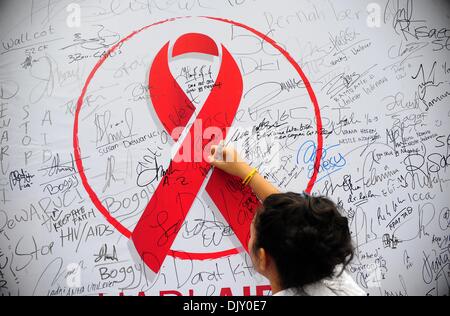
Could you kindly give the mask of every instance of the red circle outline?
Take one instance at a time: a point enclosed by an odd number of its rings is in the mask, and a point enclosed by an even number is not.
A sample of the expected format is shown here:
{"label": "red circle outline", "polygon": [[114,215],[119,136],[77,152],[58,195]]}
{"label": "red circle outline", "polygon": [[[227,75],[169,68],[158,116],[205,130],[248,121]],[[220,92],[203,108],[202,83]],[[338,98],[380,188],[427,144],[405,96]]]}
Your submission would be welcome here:
{"label": "red circle outline", "polygon": [[[87,89],[92,79],[97,71],[107,58],[120,46],[135,35],[151,27],[182,19],[194,18],[191,16],[186,16],[167,19],[145,26],[140,29],[133,32],[111,47],[100,59],[89,74],[83,87],[82,92],[78,99],[75,113],[73,133],[73,145],[76,165],[83,185],[93,203],[96,207],[113,227],[126,237],[130,238],[132,233],[111,215],[101,202],[98,197],[89,184],[83,167],[79,145],[78,136],[78,127],[79,115]],[[237,26],[247,30],[251,32],[270,44],[284,56],[294,68],[300,76],[305,85],[310,98],[313,103],[317,127],[317,150],[313,174],[309,181],[305,192],[310,193],[313,188],[317,178],[321,159],[323,146],[322,123],[320,109],[314,92],[310,83],[301,68],[288,52],[272,39],[266,35],[244,24],[223,18],[203,16],[197,16],[197,18],[203,18],[222,22]],[[201,254],[195,253],[188,253],[171,250],[168,254],[183,259],[195,259],[200,260],[211,259],[215,259],[239,253],[238,248],[228,250],[214,253]]]}

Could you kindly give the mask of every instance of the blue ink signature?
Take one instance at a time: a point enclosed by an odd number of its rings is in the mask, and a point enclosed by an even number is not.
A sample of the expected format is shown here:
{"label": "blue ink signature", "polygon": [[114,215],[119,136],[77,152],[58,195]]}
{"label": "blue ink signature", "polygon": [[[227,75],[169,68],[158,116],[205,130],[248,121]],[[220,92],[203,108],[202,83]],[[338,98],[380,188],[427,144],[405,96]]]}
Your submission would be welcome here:
{"label": "blue ink signature", "polygon": [[[331,155],[330,151],[340,146],[339,144],[327,147],[323,147],[321,161],[319,169],[317,182],[330,175],[333,173],[337,172],[345,167],[347,162],[344,156],[340,153],[338,153]],[[311,141],[307,141],[301,145],[298,151],[296,160],[297,164],[306,164],[307,166],[308,177],[309,179],[313,176],[314,170],[314,165],[316,158],[318,149],[315,142]]]}

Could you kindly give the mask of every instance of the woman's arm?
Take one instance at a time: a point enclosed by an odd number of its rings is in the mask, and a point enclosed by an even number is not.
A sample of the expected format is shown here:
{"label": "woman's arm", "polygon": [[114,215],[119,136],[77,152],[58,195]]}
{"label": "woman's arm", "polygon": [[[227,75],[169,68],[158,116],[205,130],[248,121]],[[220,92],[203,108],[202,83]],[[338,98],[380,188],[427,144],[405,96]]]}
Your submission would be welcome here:
{"label": "woman's arm", "polygon": [[[241,179],[245,179],[253,169],[249,164],[242,160],[235,149],[231,147],[224,147],[222,151],[222,159],[216,159],[216,152],[219,146],[211,146],[211,154],[209,157],[209,161],[211,165]],[[248,184],[252,189],[256,196],[262,201],[269,196],[273,194],[280,193],[279,190],[258,173],[256,173]]]}

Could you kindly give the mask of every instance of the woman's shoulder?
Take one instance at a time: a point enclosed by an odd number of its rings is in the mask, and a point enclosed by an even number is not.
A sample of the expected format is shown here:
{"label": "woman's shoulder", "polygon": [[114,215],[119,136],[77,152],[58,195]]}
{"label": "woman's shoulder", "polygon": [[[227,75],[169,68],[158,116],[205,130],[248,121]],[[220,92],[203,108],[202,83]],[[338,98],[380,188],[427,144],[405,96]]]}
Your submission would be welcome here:
{"label": "woman's shoulder", "polygon": [[366,294],[347,271],[341,269],[343,268],[339,266],[336,269],[335,275],[333,277],[324,279],[320,281],[328,291],[332,292],[335,296],[365,296]]}
{"label": "woman's shoulder", "polygon": [[292,288],[286,289],[273,295],[276,296],[365,296],[366,294],[357,284],[353,279],[350,274],[338,266],[336,269],[335,275],[333,277],[324,279],[319,281],[312,284],[307,285],[302,288]]}

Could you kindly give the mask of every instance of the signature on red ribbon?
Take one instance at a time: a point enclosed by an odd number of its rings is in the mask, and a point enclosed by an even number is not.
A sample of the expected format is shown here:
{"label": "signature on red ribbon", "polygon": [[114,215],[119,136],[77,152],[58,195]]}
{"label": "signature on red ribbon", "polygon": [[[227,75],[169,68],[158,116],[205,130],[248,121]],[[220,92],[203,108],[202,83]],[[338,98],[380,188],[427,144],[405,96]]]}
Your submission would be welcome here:
{"label": "signature on red ribbon", "polygon": [[[148,267],[157,272],[160,268],[200,189],[207,176],[210,166],[204,159],[195,159],[194,155],[204,152],[206,146],[217,144],[225,138],[228,126],[215,119],[220,114],[230,119],[229,126],[235,116],[242,97],[243,83],[239,68],[225,46],[221,45],[222,54],[220,70],[216,80],[220,85],[212,89],[190,129],[186,138],[170,164],[171,172],[162,179],[150,200],[131,236],[133,242],[139,254]],[[167,43],[155,57],[149,75],[150,96],[155,110],[167,132],[172,136],[177,128],[186,126],[194,113],[195,107],[173,77],[169,69],[169,43]],[[241,186],[240,180],[214,169],[206,187],[206,191],[229,224],[246,250],[249,236],[249,229],[255,210],[260,204],[251,191]],[[204,34],[190,33],[179,37],[173,45],[172,57],[190,53],[198,53],[219,56],[219,50],[214,40]],[[203,134],[193,132],[197,121],[201,122],[202,129],[213,127],[218,129],[218,135],[212,136],[212,140],[204,139]],[[180,151],[190,149],[188,157]],[[183,177],[183,183],[176,180]],[[175,136],[175,142],[179,139]]]}

